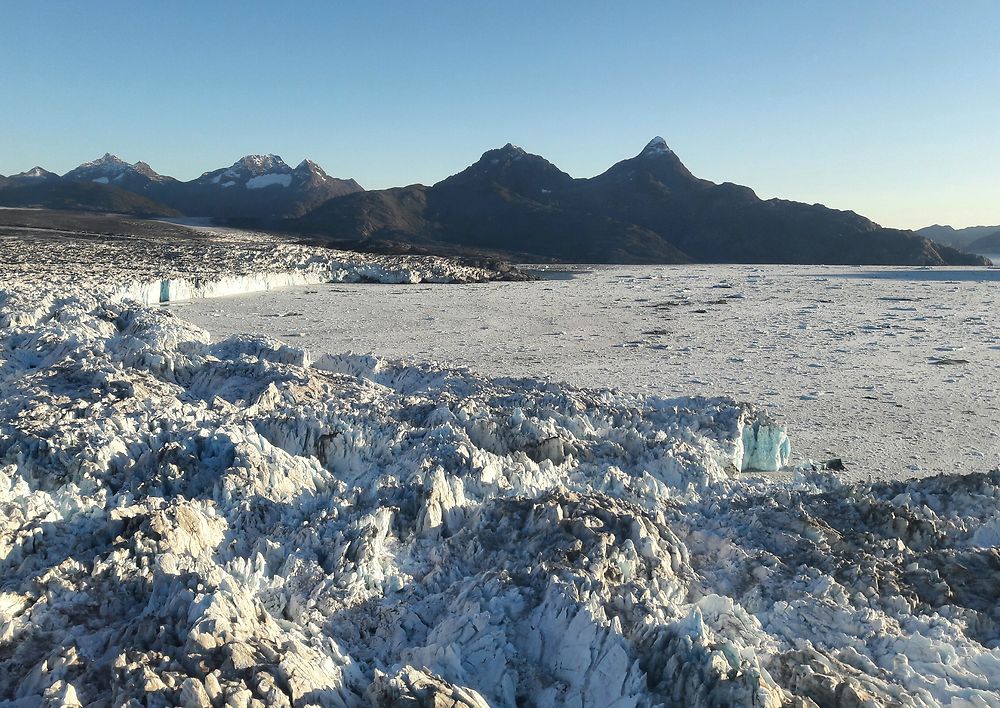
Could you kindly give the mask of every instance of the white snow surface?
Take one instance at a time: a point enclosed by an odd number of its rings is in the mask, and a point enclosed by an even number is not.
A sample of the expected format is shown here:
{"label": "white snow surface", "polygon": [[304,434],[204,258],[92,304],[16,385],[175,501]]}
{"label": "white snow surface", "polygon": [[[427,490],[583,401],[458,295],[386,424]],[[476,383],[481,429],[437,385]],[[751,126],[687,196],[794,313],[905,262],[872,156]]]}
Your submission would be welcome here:
{"label": "white snow surface", "polygon": [[246,189],[256,189],[263,188],[275,185],[287,187],[291,184],[292,178],[291,174],[268,173],[263,175],[253,177],[247,180],[246,185]]}
{"label": "white snow surface", "polygon": [[794,433],[793,464],[842,458],[852,482],[988,470],[1000,464],[1000,330],[1000,270],[981,268],[918,269],[866,267],[692,265],[589,267],[571,279],[442,288],[375,288],[339,285],[271,292],[257,296],[177,305],[177,313],[220,337],[248,331],[270,335],[316,352],[343,351],[469,367],[482,376],[528,376],[585,387],[610,387],[645,395],[728,395],[766,407]]}
{"label": "white snow surface", "polygon": [[263,336],[238,335],[212,343],[207,332],[148,302],[147,291],[125,280],[188,283],[187,297],[259,285],[272,272],[343,274],[342,280],[482,279],[490,275],[435,259],[391,259],[337,254],[221,235],[168,244],[125,239],[26,242],[5,238],[0,323],[0,695],[17,704],[277,705],[604,706],[703,705],[1000,705],[1000,560],[995,546],[1000,480],[998,472],[879,484],[845,485],[830,473],[803,469],[787,482],[738,471],[751,460],[780,466],[788,453],[784,430],[757,408],[725,398],[659,398],[521,379],[490,379],[462,370],[343,353],[318,356]]}

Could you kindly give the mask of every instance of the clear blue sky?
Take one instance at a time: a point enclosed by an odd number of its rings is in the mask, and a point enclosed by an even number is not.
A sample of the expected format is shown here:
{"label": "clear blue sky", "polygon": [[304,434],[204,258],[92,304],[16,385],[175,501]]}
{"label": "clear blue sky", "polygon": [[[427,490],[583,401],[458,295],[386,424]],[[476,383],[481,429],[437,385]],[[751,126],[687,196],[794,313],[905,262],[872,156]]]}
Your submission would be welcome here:
{"label": "clear blue sky", "polygon": [[367,188],[436,181],[476,160],[483,151],[511,141],[546,157],[574,176],[593,176],[661,134],[696,175],[747,184],[764,197],[778,196],[855,210],[890,226],[1000,224],[1000,3],[995,0],[783,2],[558,2],[28,2],[0,0],[0,174],[12,174],[39,164],[60,173],[109,150],[130,161],[145,160],[156,170],[186,180],[252,152],[275,152],[293,164],[309,156],[334,175],[355,177]]}

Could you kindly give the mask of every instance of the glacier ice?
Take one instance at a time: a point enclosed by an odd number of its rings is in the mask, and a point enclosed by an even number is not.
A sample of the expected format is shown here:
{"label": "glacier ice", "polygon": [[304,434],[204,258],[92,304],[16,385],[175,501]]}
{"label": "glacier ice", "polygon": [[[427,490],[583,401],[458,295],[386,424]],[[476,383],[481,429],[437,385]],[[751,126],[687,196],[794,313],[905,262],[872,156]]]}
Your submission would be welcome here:
{"label": "glacier ice", "polygon": [[[27,273],[4,283],[0,306],[0,697],[20,705],[114,703],[220,705],[652,706],[657,705],[999,705],[1000,695],[1000,554],[995,543],[1000,516],[1000,472],[848,486],[827,470],[801,470],[789,481],[740,471],[781,467],[789,454],[785,431],[755,407],[724,398],[658,399],[522,379],[484,379],[465,371],[344,354],[319,356],[262,337],[240,336],[213,343],[205,332],[156,306],[140,285],[103,288],[82,275],[60,281]],[[304,268],[187,272],[175,266],[137,276],[135,283],[186,282],[170,293],[203,296],[261,284],[254,272],[301,272]],[[342,256],[343,278],[455,278],[459,266]]]}

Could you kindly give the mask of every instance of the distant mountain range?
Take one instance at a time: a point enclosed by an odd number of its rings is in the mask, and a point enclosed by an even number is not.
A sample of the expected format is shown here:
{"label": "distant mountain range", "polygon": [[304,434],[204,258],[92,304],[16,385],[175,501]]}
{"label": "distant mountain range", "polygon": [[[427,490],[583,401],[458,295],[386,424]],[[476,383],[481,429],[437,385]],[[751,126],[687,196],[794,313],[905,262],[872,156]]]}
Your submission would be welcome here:
{"label": "distant mountain range", "polygon": [[430,187],[419,185],[353,194],[327,202],[291,224],[294,229],[339,243],[384,243],[426,251],[466,248],[491,252],[517,253],[519,257],[581,262],[649,263],[722,262],[865,264],[971,264],[987,262],[908,231],[884,228],[853,212],[776,199],[762,200],[749,188],[731,183],[717,184],[694,176],[659,136],[634,157],[619,162],[602,174],[588,179],[574,179],[543,158],[510,144],[487,152],[471,167]]}
{"label": "distant mountain range", "polygon": [[1000,229],[978,239],[967,246],[964,250],[971,253],[981,254],[987,256],[1000,254]]}
{"label": "distant mountain range", "polygon": [[0,206],[40,206],[52,208],[73,208],[151,216],[169,216],[188,215],[218,217],[288,218],[301,216],[331,198],[363,190],[354,180],[331,177],[313,161],[305,160],[293,169],[276,155],[248,155],[230,166],[207,172],[194,180],[183,182],[157,173],[145,162],[130,164],[110,153],[98,159],[82,164],[61,177],[40,167],[0,180]]}
{"label": "distant mountain range", "polygon": [[984,254],[1000,254],[1000,225],[994,226],[979,226],[956,229],[947,225],[935,225],[919,229],[917,232],[933,240],[971,253]]}
{"label": "distant mountain range", "polygon": [[0,205],[85,209],[151,216],[211,216],[234,224],[294,232],[313,241],[370,250],[501,256],[528,261],[635,263],[737,262],[860,264],[978,264],[988,262],[913,232],[884,228],[853,212],[777,199],[761,200],[750,188],[730,183],[717,184],[694,176],[659,136],[634,157],[620,161],[599,176],[577,180],[543,158],[510,144],[487,152],[468,168],[431,186],[417,185],[365,192],[354,180],[331,177],[309,159],[292,168],[275,155],[251,155],[185,183],[159,174],[144,162],[130,164],[110,154],[58,176],[41,168],[0,179]]}

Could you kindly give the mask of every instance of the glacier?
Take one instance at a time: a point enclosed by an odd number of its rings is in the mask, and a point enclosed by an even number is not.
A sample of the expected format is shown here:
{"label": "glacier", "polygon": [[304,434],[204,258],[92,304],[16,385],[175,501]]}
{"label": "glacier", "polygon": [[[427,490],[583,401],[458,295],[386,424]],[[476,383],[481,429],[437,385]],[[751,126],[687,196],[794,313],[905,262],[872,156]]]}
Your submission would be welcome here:
{"label": "glacier", "polygon": [[264,174],[252,177],[246,181],[246,189],[258,189],[278,185],[276,186],[286,187],[290,186],[292,179],[292,175],[288,174],[270,173]]}
{"label": "glacier", "polygon": [[34,243],[8,239],[0,310],[0,699],[9,705],[638,706],[675,705],[1000,705],[1000,473],[848,485],[828,470],[808,466],[777,476],[789,454],[788,433],[760,408],[728,398],[660,398],[525,379],[480,377],[467,370],[353,354],[315,354],[262,336],[238,335],[219,341],[156,303],[310,282],[439,282],[487,280],[497,274],[438,259],[374,257],[271,243],[220,233],[183,243],[142,245],[127,238]]}

